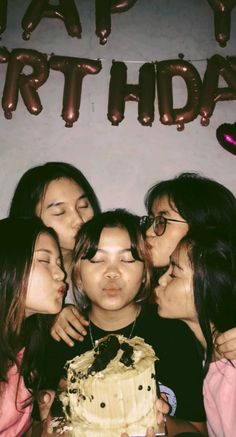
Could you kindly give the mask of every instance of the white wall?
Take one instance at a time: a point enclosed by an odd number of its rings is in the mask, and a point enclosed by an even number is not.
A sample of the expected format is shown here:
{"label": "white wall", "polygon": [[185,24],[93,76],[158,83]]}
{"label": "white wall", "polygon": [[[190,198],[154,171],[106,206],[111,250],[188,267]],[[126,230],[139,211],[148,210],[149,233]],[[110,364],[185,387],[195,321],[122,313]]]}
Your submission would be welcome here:
{"label": "white wall", "polygon": [[[8,29],[3,33],[1,44],[11,50],[15,48],[31,48],[50,55],[53,51],[56,55],[102,59],[102,70],[99,74],[84,78],[79,119],[72,128],[65,128],[61,116],[63,85],[63,74],[52,70],[47,81],[38,91],[44,108],[40,115],[34,116],[28,112],[21,98],[11,120],[6,120],[0,109],[0,156],[1,164],[0,185],[1,189],[0,204],[0,217],[5,216],[15,186],[20,176],[28,168],[50,160],[63,160],[78,166],[86,175],[95,188],[104,209],[112,207],[126,207],[138,213],[144,213],[143,198],[148,187],[158,180],[171,177],[182,171],[198,171],[221,182],[236,193],[235,156],[224,150],[216,140],[216,129],[221,123],[235,123],[236,102],[219,102],[216,107],[209,126],[201,127],[199,115],[193,122],[185,125],[185,130],[179,133],[174,126],[165,126],[160,123],[157,101],[155,119],[152,127],[142,127],[137,120],[137,103],[131,102],[126,103],[125,120],[117,127],[112,126],[107,117],[108,91],[112,59],[125,61],[128,68],[128,83],[137,83],[139,68],[144,62],[177,58],[179,53],[183,53],[186,60],[192,59],[202,78],[206,67],[206,59],[217,53],[226,56],[236,56],[236,8],[232,11],[231,36],[226,48],[221,48],[215,40],[213,13],[207,0],[140,0],[126,13],[112,15],[112,30],[106,45],[101,46],[95,32],[95,9],[93,0],[74,0],[79,10],[83,31],[81,40],[67,36],[63,21],[45,19],[41,21],[28,42],[22,39],[21,20],[29,3],[29,0],[8,0]],[[174,97],[176,105],[183,105],[186,95],[185,84],[180,79],[174,81]],[[0,64],[0,92],[2,96],[7,65]]]}

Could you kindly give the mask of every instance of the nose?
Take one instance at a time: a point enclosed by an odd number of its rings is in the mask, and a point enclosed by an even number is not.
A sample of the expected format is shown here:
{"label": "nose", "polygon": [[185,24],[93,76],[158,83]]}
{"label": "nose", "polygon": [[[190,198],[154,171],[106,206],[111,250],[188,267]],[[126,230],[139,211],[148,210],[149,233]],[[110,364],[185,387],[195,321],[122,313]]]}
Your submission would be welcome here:
{"label": "nose", "polygon": [[147,238],[151,237],[155,237],[156,235],[153,229],[153,225],[151,225],[146,231],[146,236]]}
{"label": "nose", "polygon": [[169,267],[167,271],[159,278],[158,282],[158,286],[160,286],[164,288],[167,286],[171,279],[170,275],[170,271],[171,267]]}
{"label": "nose", "polygon": [[66,276],[65,272],[64,271],[61,266],[56,264],[53,270],[53,276],[55,280],[60,281],[64,281]]}
{"label": "nose", "polygon": [[114,264],[109,264],[111,265],[107,266],[105,273],[105,277],[109,279],[116,279],[120,277],[120,272],[118,266],[117,266]]}
{"label": "nose", "polygon": [[78,229],[76,228],[80,228],[80,227],[84,222],[83,218],[81,214],[78,210],[75,209],[71,214],[71,219],[72,227]]}

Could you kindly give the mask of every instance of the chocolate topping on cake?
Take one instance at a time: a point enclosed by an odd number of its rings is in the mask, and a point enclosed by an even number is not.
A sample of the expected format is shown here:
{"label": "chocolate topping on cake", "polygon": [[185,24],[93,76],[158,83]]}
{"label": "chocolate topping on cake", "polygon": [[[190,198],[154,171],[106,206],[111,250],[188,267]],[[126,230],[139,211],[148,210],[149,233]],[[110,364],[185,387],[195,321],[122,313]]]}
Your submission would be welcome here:
{"label": "chocolate topping on cake", "polygon": [[124,352],[121,357],[120,361],[127,367],[132,366],[134,361],[132,358],[133,353],[133,349],[128,343],[124,342],[120,343],[117,336],[113,335],[109,335],[106,339],[98,344],[95,349],[95,357],[94,361],[88,370],[87,375],[91,375],[94,371],[96,373],[100,371],[105,369],[112,359],[114,359],[120,349],[122,349]]}

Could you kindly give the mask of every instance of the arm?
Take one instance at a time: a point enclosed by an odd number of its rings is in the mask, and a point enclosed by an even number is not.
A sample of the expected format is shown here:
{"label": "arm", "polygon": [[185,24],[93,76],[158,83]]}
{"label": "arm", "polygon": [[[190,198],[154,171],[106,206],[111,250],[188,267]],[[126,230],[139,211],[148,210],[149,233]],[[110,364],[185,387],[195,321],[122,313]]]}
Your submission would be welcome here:
{"label": "arm", "polygon": [[236,328],[233,328],[219,335],[216,339],[216,347],[221,356],[228,359],[236,359]]}
{"label": "arm", "polygon": [[62,339],[65,343],[72,347],[74,343],[71,337],[76,340],[83,341],[86,334],[87,333],[85,327],[87,327],[89,323],[81,314],[79,310],[73,305],[68,305],[62,309],[62,310],[57,316],[55,320],[54,324],[51,329],[51,335],[55,341],[59,341]]}

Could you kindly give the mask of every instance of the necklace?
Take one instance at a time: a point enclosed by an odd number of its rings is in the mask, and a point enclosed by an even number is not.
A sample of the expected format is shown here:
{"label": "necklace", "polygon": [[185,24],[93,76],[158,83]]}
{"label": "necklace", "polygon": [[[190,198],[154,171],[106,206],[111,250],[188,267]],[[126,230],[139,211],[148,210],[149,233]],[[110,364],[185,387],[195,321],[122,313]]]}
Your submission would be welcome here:
{"label": "necklace", "polygon": [[[94,348],[96,347],[99,341],[100,340],[94,340],[92,332],[91,321],[88,327],[89,329],[89,333],[92,346]],[[132,337],[133,333],[136,323],[136,322],[139,311],[138,312],[138,313],[137,313],[135,318],[131,326],[131,328],[128,338],[129,340]]]}

